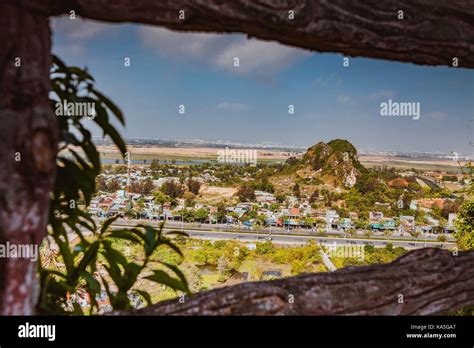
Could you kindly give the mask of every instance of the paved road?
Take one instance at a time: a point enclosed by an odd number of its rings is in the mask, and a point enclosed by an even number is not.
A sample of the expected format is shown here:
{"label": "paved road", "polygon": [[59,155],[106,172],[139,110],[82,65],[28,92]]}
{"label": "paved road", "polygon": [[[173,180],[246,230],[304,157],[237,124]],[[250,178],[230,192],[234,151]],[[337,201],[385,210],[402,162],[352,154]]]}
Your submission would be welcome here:
{"label": "paved road", "polygon": [[433,189],[436,190],[441,188],[434,182],[432,178],[428,177],[421,176],[417,176],[417,178],[418,178],[424,182],[428,185],[430,189]]}
{"label": "paved road", "polygon": [[[378,247],[383,247],[390,243],[394,245],[410,249],[428,247],[441,247],[446,248],[455,247],[454,243],[441,243],[433,241],[403,241],[397,240],[357,238],[325,237],[304,235],[280,234],[272,233],[272,234],[256,232],[255,231],[241,232],[184,228],[184,230],[190,237],[195,238],[213,240],[235,240],[243,242],[263,242],[271,238],[272,242],[278,244],[304,245],[311,240],[330,245],[336,244],[337,245],[362,245],[369,244]],[[130,225],[119,222],[113,223],[113,228],[117,228],[130,227]],[[174,228],[170,228],[165,225],[164,232],[171,232],[182,229]]]}
{"label": "paved road", "polygon": [[[220,230],[223,232],[229,232],[227,231],[244,233],[251,232],[257,233],[256,230],[250,230],[242,227],[240,228],[236,226],[223,224],[208,224],[186,223],[182,224],[181,222],[172,221],[168,221],[164,224],[167,227],[176,229],[195,230],[211,231]],[[260,234],[270,234],[292,235],[296,234],[301,235],[315,236],[318,234],[308,229],[293,229],[288,232],[288,230],[284,228],[266,228],[258,230]],[[385,237],[383,233],[377,232],[372,235],[371,239],[379,238],[380,239],[390,240],[403,239],[405,240],[413,238],[409,235],[401,236],[397,233],[394,233],[388,237]],[[117,220],[117,222],[125,226],[133,226],[139,223],[144,223],[156,226],[162,222],[145,220]],[[349,235],[344,233],[343,231],[333,230],[329,230],[324,232],[327,237],[335,236],[348,237]],[[427,241],[433,241],[437,242],[438,235],[432,234],[427,234],[426,237]],[[367,238],[364,234],[356,234],[354,238]],[[454,238],[448,234],[448,242],[454,242]],[[419,240],[424,240],[424,236],[420,236]],[[102,220],[97,219],[97,223]]]}

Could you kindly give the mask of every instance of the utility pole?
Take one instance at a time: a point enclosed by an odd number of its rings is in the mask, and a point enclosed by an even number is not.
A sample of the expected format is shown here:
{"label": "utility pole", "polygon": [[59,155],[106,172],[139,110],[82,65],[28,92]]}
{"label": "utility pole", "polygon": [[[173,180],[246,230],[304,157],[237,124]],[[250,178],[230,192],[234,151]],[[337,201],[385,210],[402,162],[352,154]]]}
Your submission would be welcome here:
{"label": "utility pole", "polygon": [[129,150],[126,154],[127,169],[127,173],[126,190],[127,194],[130,194],[130,169],[131,157],[131,153]]}

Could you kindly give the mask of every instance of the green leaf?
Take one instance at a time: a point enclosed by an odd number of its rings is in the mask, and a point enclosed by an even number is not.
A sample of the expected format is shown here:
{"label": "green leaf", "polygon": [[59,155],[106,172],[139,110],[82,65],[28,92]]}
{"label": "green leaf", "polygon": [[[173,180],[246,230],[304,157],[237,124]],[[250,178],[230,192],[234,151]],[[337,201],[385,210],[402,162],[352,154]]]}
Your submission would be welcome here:
{"label": "green leaf", "polygon": [[108,297],[111,305],[114,309],[118,310],[123,309],[123,306],[120,300],[111,292],[109,284],[106,281],[102,275],[100,275],[102,282],[103,283]]}
{"label": "green leaf", "polygon": [[101,252],[107,261],[109,265],[104,266],[117,287],[122,289],[124,281],[122,275],[122,273],[117,263],[118,263],[115,257],[115,255],[108,251]]}
{"label": "green leaf", "polygon": [[190,290],[189,290],[187,281],[185,275],[181,272],[177,266],[167,263],[163,262],[159,262],[164,265],[174,272],[179,278],[183,284],[185,288],[185,290],[181,290],[187,293],[190,293]]}
{"label": "green leaf", "polygon": [[[85,80],[89,80],[94,81],[94,78],[84,69],[82,69],[78,67],[71,66],[66,68],[69,73],[77,75],[80,79]],[[61,69],[60,71],[62,71]]]}
{"label": "green leaf", "polygon": [[125,292],[126,292],[131,289],[137,280],[138,276],[142,270],[142,266],[139,265],[133,262],[129,262],[124,268],[125,270],[124,277],[124,281],[123,285],[121,289]]}
{"label": "green leaf", "polygon": [[89,243],[85,238],[82,233],[80,229],[77,225],[77,219],[73,218],[75,217],[70,217],[70,218],[65,220],[65,223],[70,227],[72,231],[74,231],[79,238],[80,238],[81,242],[82,245],[87,246]]}
{"label": "green leaf", "polygon": [[166,235],[173,235],[178,236],[189,237],[189,236],[186,232],[178,231],[169,231],[171,232],[167,232]]}
{"label": "green leaf", "polygon": [[150,294],[148,292],[141,290],[134,290],[134,292],[138,293],[146,302],[148,306],[152,305],[153,304],[151,298]]}
{"label": "green leaf", "polygon": [[178,279],[173,278],[166,273],[166,272],[159,270],[154,270],[152,275],[145,277],[144,278],[155,282],[159,284],[162,284],[176,291],[189,292],[187,285]]}
{"label": "green leaf", "polygon": [[124,141],[115,128],[109,123],[108,118],[107,111],[99,104],[101,103],[96,103],[95,106],[96,116],[93,120],[101,127],[104,134],[109,136],[117,147],[118,147],[124,157],[127,151],[126,146]]}
{"label": "green leaf", "polygon": [[63,259],[66,269],[68,275],[72,274],[74,268],[74,264],[72,254],[70,250],[68,241],[64,242],[61,240],[60,236],[56,235],[52,235],[55,241],[59,248],[60,253]]}
{"label": "green leaf", "polygon": [[103,249],[102,253],[107,260],[111,265],[116,265],[117,263],[125,267],[128,263],[126,258],[118,251],[114,249],[111,245],[110,241],[103,241],[102,243],[104,248]]}
{"label": "green leaf", "polygon": [[148,256],[152,254],[156,247],[156,241],[155,237],[157,233],[157,232],[153,227],[149,226],[144,226],[145,230],[145,236],[144,240],[145,242],[144,247],[146,255]]}
{"label": "green leaf", "polygon": [[125,229],[123,230],[115,230],[109,233],[108,236],[108,237],[122,239],[131,241],[137,244],[141,244],[141,240],[134,235],[130,230]]}
{"label": "green leaf", "polygon": [[71,279],[74,281],[79,278],[80,274],[84,273],[85,270],[92,260],[94,260],[98,253],[100,245],[100,241],[95,241],[90,245],[88,250],[85,253],[79,264],[73,273]]}
{"label": "green leaf", "polygon": [[91,92],[96,95],[99,99],[101,101],[114,113],[121,124],[125,126],[125,120],[122,112],[118,107],[118,106],[114,104],[111,100],[101,93],[94,89],[91,89]]}
{"label": "green leaf", "polygon": [[86,281],[89,287],[93,292],[98,293],[100,292],[101,288],[100,284],[97,279],[94,278],[93,275],[88,272],[83,272],[81,275]]}
{"label": "green leaf", "polygon": [[56,55],[52,55],[52,60],[53,64],[56,64],[60,69],[67,70],[67,68],[63,61],[57,56]]}
{"label": "green leaf", "polygon": [[179,248],[169,240],[167,239],[162,239],[160,243],[161,244],[165,245],[169,247],[177,253],[182,257],[184,257],[183,254]]}
{"label": "green leaf", "polygon": [[105,221],[104,222],[101,227],[100,231],[100,235],[101,235],[108,230],[108,228],[119,218],[118,214],[117,216],[110,218]]}

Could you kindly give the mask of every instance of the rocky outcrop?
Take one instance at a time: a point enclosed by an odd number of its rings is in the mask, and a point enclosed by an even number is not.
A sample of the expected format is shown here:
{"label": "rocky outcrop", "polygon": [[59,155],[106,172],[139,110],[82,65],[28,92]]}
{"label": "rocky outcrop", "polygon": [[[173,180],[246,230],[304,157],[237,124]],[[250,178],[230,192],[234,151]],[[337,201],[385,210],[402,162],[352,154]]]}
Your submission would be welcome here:
{"label": "rocky outcrop", "polygon": [[306,166],[310,166],[315,171],[322,177],[333,177],[337,183],[347,188],[353,187],[357,181],[358,177],[365,169],[358,160],[357,150],[348,140],[336,139],[327,143],[320,142],[309,148],[303,158],[303,162]]}

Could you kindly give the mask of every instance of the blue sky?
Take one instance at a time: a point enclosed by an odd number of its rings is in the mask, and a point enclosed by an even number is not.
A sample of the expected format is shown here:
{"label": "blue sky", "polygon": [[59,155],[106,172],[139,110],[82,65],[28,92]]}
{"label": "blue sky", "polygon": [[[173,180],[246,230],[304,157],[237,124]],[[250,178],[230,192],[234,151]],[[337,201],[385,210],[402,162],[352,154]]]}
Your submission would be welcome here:
{"label": "blue sky", "polygon": [[[225,140],[250,143],[276,143],[284,145],[309,146],[319,141],[328,141],[335,138],[346,138],[360,149],[416,151],[453,151],[465,154],[473,154],[468,141],[473,140],[474,110],[474,71],[458,68],[432,67],[364,58],[350,58],[350,67],[343,67],[341,54],[322,54],[284,46],[277,43],[246,39],[244,35],[224,35],[192,33],[177,33],[164,29],[132,24],[106,24],[62,17],[53,21],[53,51],[69,64],[88,68],[97,81],[97,87],[116,102],[126,114],[127,127],[121,131],[124,136],[175,139]],[[407,117],[381,117],[379,103],[389,100],[404,102],[420,102],[421,117],[417,121]],[[185,106],[186,112],[183,116],[177,112],[180,104]],[[130,57],[131,67],[124,67],[124,57]],[[240,67],[234,67],[234,57],[240,57]],[[295,113],[291,115],[287,111],[290,104],[294,105]]]}

